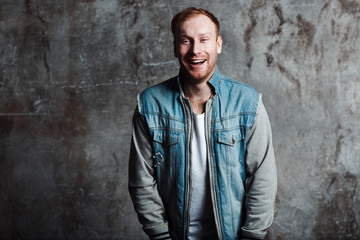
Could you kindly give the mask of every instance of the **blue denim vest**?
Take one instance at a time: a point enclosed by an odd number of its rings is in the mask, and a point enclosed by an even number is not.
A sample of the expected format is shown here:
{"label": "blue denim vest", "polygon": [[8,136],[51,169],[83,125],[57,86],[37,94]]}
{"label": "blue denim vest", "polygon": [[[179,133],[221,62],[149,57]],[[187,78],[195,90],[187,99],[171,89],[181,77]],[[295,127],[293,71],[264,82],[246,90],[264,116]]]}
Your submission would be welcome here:
{"label": "blue denim vest", "polygon": [[[215,93],[212,99],[212,107],[204,114],[209,121],[207,127],[208,135],[208,161],[215,220],[221,239],[237,239],[241,234],[244,212],[242,211],[246,193],[244,188],[245,174],[246,134],[248,129],[253,125],[257,110],[260,96],[253,88],[222,75],[217,68],[209,83],[214,87]],[[138,96],[138,103],[139,111],[147,123],[152,140],[153,156],[154,163],[152,167],[156,168],[156,178],[158,190],[165,206],[166,218],[169,222],[170,234],[175,239],[185,239],[187,234],[188,214],[188,203],[190,191],[189,161],[190,147],[189,142],[192,120],[190,102],[183,96],[178,76],[147,89]]]}

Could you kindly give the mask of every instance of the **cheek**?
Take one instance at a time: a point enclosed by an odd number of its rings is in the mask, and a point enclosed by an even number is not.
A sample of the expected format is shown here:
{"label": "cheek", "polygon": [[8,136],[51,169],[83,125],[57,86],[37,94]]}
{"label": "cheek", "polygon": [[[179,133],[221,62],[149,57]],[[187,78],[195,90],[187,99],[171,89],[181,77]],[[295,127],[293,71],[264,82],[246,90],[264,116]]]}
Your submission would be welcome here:
{"label": "cheek", "polygon": [[212,45],[207,48],[207,53],[208,51],[209,55],[217,55],[218,51],[218,48],[216,44],[210,44]]}
{"label": "cheek", "polygon": [[180,57],[184,55],[185,51],[184,47],[180,46],[177,48],[176,54],[177,52],[178,57]]}
{"label": "cheek", "polygon": [[184,52],[184,47],[180,45],[176,45],[174,48],[175,57],[177,58],[181,58],[183,56]]}
{"label": "cheek", "polygon": [[180,47],[179,51],[179,55],[182,57],[186,56],[186,55],[188,52],[188,48],[184,46],[182,47]]}

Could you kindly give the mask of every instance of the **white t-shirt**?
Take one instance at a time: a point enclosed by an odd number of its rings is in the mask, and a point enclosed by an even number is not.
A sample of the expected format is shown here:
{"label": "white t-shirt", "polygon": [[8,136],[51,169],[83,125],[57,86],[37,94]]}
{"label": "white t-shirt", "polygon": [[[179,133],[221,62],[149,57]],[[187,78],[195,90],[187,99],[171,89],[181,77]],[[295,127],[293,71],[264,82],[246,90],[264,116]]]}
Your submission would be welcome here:
{"label": "white t-shirt", "polygon": [[209,179],[206,148],[205,131],[205,114],[199,114],[193,113],[194,117],[194,124],[191,143],[191,185],[190,208],[190,216],[189,239],[194,240],[203,240],[217,239],[217,234],[214,219],[211,200]]}

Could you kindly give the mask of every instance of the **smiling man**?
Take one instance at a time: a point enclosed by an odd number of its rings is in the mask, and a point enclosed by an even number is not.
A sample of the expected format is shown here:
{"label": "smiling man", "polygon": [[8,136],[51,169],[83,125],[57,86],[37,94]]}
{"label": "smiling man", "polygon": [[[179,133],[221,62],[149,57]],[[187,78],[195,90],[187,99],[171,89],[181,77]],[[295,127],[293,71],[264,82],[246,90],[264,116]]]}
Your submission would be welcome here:
{"label": "smiling man", "polygon": [[143,229],[151,239],[225,239],[229,240],[240,239],[263,239],[273,220],[273,209],[277,185],[276,168],[269,120],[260,95],[251,87],[231,79],[221,74],[216,66],[217,56],[222,51],[222,39],[219,35],[219,23],[215,16],[206,10],[198,8],[188,8],[174,16],[171,24],[174,41],[174,53],[179,62],[180,68],[179,75],[143,91],[138,97],[138,106],[133,118],[133,127],[129,166],[129,191]]}

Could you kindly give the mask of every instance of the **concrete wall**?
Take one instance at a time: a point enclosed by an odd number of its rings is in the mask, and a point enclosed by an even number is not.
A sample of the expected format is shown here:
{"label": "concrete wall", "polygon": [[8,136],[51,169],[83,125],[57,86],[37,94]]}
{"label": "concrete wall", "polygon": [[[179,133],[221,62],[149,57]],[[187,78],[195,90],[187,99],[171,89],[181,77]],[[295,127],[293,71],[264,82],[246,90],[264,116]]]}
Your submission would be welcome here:
{"label": "concrete wall", "polygon": [[132,113],[136,105],[136,94],[146,87],[175,75],[178,71],[177,60],[173,57],[170,22],[173,15],[187,6],[200,6],[213,11],[220,21],[224,45],[218,64],[221,72],[253,86],[262,94],[272,125],[277,162],[279,184],[274,222],[267,239],[360,239],[360,126],[360,77],[359,73],[360,55],[360,2],[353,0],[278,0],[228,1],[98,0],[57,1],[41,0],[0,0],[0,239],[146,239],[138,222],[127,191],[127,167]]}

